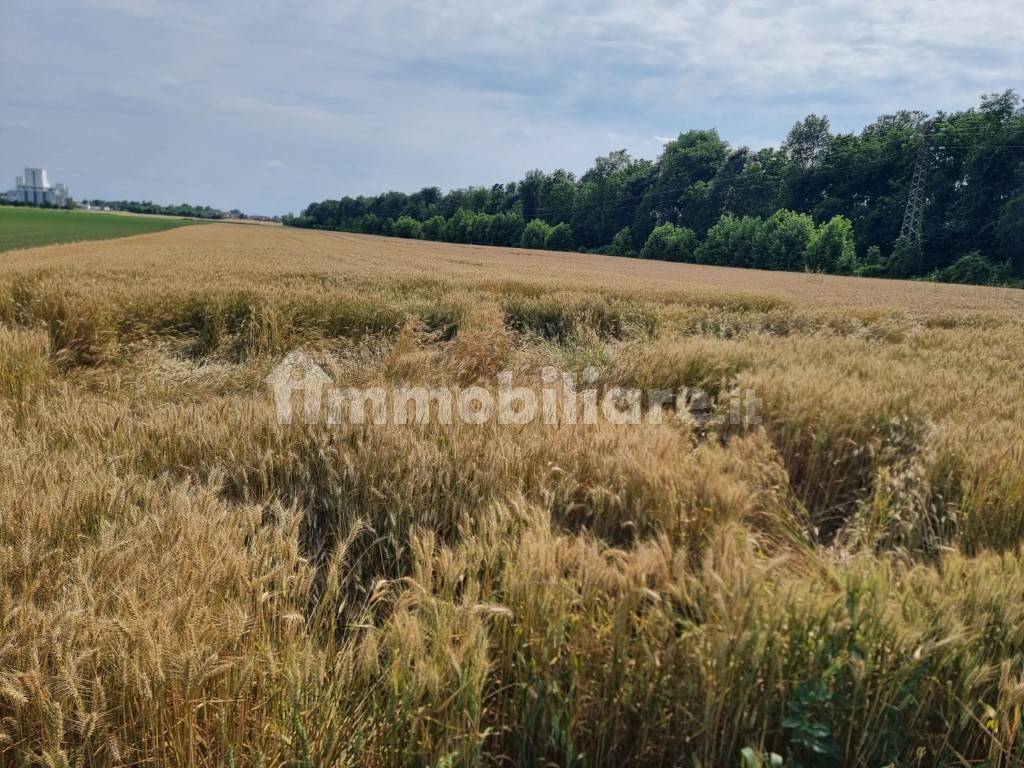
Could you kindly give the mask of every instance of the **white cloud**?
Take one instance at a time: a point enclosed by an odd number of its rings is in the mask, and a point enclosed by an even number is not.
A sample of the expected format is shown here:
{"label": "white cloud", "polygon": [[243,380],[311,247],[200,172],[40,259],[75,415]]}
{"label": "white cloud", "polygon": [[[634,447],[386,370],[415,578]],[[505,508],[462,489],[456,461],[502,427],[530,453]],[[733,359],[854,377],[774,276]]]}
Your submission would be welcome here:
{"label": "white cloud", "polygon": [[320,1],[307,6],[307,18],[327,19],[319,33],[340,36],[346,46],[378,56],[383,49],[396,59],[442,60],[454,54],[475,58],[481,70],[503,62],[526,75],[553,76],[560,81],[581,83],[584,91],[601,93],[606,84],[591,76],[609,60],[652,71],[648,87],[673,83],[677,88],[659,95],[670,100],[680,93],[726,88],[770,88],[773,93],[791,94],[828,87],[854,87],[879,80],[940,81],[970,79],[972,56],[978,53],[999,61],[983,75],[997,73],[1008,81],[1019,76],[1024,25],[1017,0],[991,0],[981,5],[949,0],[825,0],[821,2],[784,2],[780,0],[742,0],[728,3],[697,0],[595,0],[570,4],[548,0],[525,0],[502,9],[461,0],[395,0],[365,5]]}
{"label": "white cloud", "polygon": [[[838,129],[854,130],[881,113],[902,107],[951,110],[973,105],[981,93],[1016,86],[1024,67],[1024,27],[1017,0],[991,0],[983,5],[943,0],[736,0],[730,3],[707,0],[528,0],[500,5],[457,0],[308,0],[225,0],[214,5],[198,0],[86,0],[52,0],[17,4],[5,19],[12,31],[0,49],[0,103],[14,107],[26,124],[47,125],[46,148],[27,130],[7,135],[4,157],[44,153],[88,179],[95,163],[110,171],[92,178],[179,178],[174,187],[125,189],[115,196],[191,198],[197,202],[295,210],[316,197],[436,184],[446,186],[505,181],[532,167],[582,169],[597,155],[622,146],[649,157],[681,129],[715,127],[734,144],[779,141],[794,121],[811,111],[830,114]],[[35,49],[60,52],[21,65]],[[244,157],[275,158],[251,169]],[[288,173],[269,177],[273,162],[287,166]]]}

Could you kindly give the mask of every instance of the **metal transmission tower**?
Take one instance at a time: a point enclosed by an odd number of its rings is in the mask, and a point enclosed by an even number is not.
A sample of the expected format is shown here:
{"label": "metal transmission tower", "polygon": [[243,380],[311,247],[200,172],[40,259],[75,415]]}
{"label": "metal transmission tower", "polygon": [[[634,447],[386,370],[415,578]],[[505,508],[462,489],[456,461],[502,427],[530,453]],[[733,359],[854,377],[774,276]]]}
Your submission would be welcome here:
{"label": "metal transmission tower", "polygon": [[900,237],[908,245],[919,246],[922,238],[923,216],[922,217],[925,200],[926,175],[930,145],[931,121],[923,123],[922,134],[922,142],[917,155],[906,208],[901,230]]}

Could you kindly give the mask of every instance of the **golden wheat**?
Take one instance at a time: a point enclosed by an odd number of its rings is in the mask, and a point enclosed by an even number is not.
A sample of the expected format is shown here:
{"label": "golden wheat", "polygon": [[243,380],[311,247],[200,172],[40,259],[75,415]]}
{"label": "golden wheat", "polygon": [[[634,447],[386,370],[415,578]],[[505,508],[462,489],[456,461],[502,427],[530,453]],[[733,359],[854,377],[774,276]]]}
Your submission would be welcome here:
{"label": "golden wheat", "polygon": [[[788,765],[1019,765],[1024,759],[1024,556],[1024,320],[1024,292],[721,269],[598,257],[444,245],[273,228],[208,225],[149,236],[9,253],[0,264],[0,756],[3,765],[103,766],[570,765],[755,765],[778,752]],[[284,353],[301,345],[346,386],[491,384],[501,370],[528,381],[549,365],[578,373],[596,367],[598,386],[754,392],[761,425],[709,432],[674,422],[636,426],[278,424],[263,379]]]}

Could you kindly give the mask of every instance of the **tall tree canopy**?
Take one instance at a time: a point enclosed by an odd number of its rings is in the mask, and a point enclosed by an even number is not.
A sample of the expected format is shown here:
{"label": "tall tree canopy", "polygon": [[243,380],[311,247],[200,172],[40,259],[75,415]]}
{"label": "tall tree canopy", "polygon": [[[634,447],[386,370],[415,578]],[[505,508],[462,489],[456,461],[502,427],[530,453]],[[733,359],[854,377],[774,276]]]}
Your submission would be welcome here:
{"label": "tall tree canopy", "polygon": [[[579,250],[772,269],[808,269],[865,274],[964,280],[977,275],[998,282],[1024,278],[1024,110],[1016,93],[1008,91],[983,97],[976,108],[932,117],[910,110],[882,116],[856,134],[835,133],[827,116],[809,115],[796,123],[778,149],[733,148],[714,130],[691,130],[666,143],[657,160],[638,159],[621,149],[600,157],[579,177],[566,170],[531,170],[519,181],[443,192],[432,186],[408,195],[398,192],[313,203],[300,216],[287,219],[289,225],[470,243]],[[921,248],[909,250],[897,243],[917,158],[925,162],[926,194]]]}

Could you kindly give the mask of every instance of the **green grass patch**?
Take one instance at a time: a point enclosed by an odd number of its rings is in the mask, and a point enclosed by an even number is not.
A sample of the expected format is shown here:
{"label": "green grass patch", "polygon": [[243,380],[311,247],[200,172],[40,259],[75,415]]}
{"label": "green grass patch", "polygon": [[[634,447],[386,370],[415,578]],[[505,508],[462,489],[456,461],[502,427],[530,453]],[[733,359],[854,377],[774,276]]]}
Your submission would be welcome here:
{"label": "green grass patch", "polygon": [[0,210],[0,252],[63,243],[91,240],[109,239],[157,232],[198,223],[205,223],[196,220],[171,217],[162,218],[58,209],[43,209],[2,206]]}

